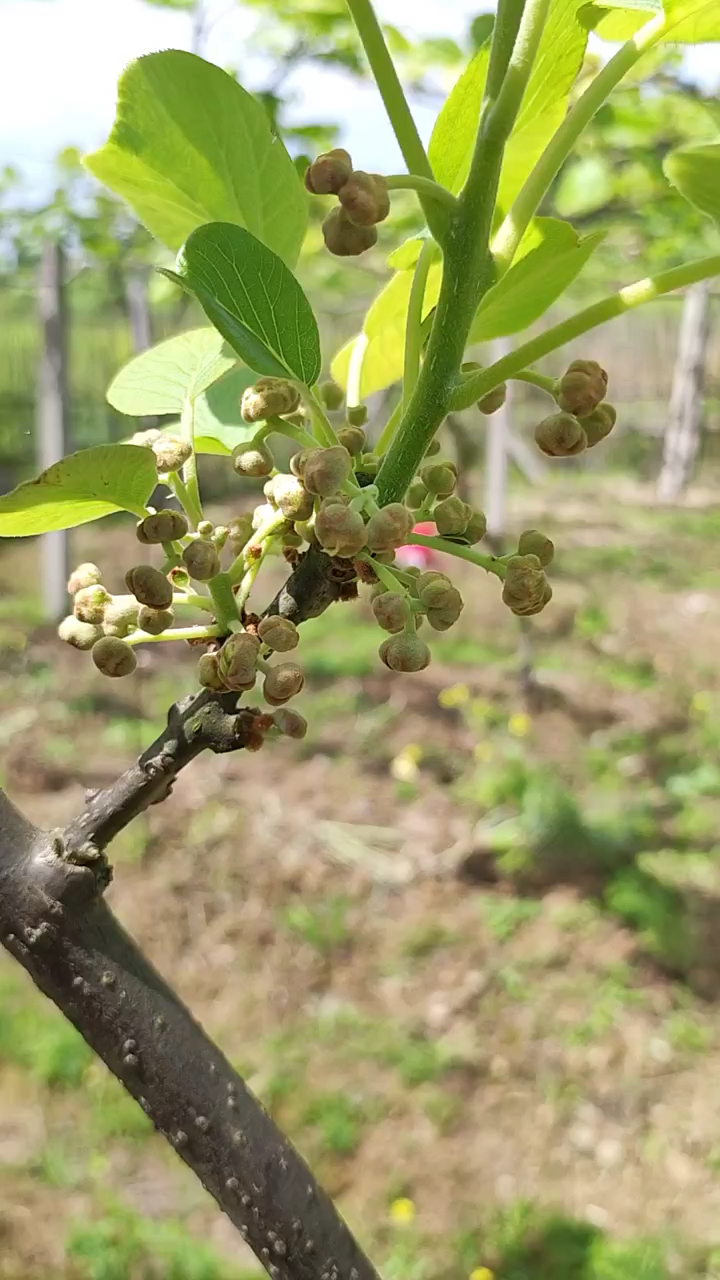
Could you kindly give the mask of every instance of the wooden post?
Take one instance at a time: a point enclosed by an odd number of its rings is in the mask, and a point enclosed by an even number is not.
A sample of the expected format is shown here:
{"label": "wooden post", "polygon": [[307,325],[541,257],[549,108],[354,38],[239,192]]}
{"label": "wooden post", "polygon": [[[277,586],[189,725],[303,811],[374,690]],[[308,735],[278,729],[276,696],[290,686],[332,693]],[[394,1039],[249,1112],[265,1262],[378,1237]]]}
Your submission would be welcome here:
{"label": "wooden post", "polygon": [[668,418],[664,442],[663,462],[658,480],[657,495],[660,501],[673,502],[679,498],[691,477],[699,450],[703,421],[703,389],[709,332],[710,281],[701,281],[688,289],[685,295],[680,326],[677,360],[674,371]]}
{"label": "wooden post", "polygon": [[152,328],[148,294],[147,270],[141,267],[132,266],[127,269],[125,281],[125,296],[133,351],[136,355],[152,346]]}
{"label": "wooden post", "polygon": [[[67,324],[64,288],[64,253],[60,243],[48,241],[43,245],[39,281],[39,313],[41,324],[41,353],[38,374],[37,415],[37,452],[40,471],[50,467],[68,452],[67,428],[68,418],[66,334]],[[68,536],[66,530],[42,535],[40,541],[42,598],[44,615],[50,621],[57,621],[67,612]]]}

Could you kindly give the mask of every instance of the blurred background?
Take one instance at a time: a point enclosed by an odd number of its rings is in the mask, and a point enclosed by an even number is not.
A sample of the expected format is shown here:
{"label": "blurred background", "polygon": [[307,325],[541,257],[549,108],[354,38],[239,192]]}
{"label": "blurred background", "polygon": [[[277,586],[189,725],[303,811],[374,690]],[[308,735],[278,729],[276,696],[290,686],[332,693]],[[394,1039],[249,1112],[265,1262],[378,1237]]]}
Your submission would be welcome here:
{"label": "blurred background", "polygon": [[[389,1280],[660,1280],[720,1277],[720,676],[720,510],[720,285],[667,298],[595,333],[542,370],[558,374],[573,355],[598,359],[608,371],[620,425],[588,458],[545,463],[528,442],[546,403],[534,388],[518,385],[501,415],[458,414],[443,426],[443,448],[462,463],[463,494],[488,512],[492,545],[512,548],[521,529],[538,526],[556,541],[552,606],[521,629],[481,570],[451,569],[468,602],[459,625],[433,641],[434,664],[419,676],[396,678],[378,664],[378,631],[366,604],[339,606],[302,629],[308,738],[255,755],[196,760],[169,802],[140,818],[114,845],[113,907],[303,1151]],[[259,96],[299,165],[328,145],[347,144],[358,167],[395,172],[402,167],[340,0],[0,0],[0,491],[33,475],[63,439],[67,450],[127,437],[137,426],[105,403],[106,385],[132,353],[203,320],[153,268],[167,261],[130,214],[82,171],[80,154],[102,143],[113,120],[116,77],[131,57],[165,47],[191,48],[222,65]],[[76,1034],[4,953],[0,960],[0,1280],[248,1280],[259,1271],[234,1230]],[[85,788],[105,785],[159,732],[167,705],[194,682],[188,654],[148,647],[136,677],[115,687],[55,639],[55,618],[66,609],[63,561],[97,560],[117,588],[136,544],[130,522],[115,518],[55,540],[0,545],[0,782],[37,823],[59,827],[80,807]],[[715,250],[717,235],[662,179],[662,156],[679,142],[718,134],[718,57],[711,47],[655,55],[601,113],[543,208],[607,239],[547,323],[636,277]],[[465,0],[384,0],[380,12],[425,137],[448,89],[487,30],[488,17]],[[398,195],[374,253],[341,264],[322,251],[317,201],[298,272],[319,316],[327,358],[360,327],[366,306],[388,277],[387,254],[419,225],[414,200]],[[202,480],[216,521],[253,506],[259,496],[220,458],[204,458]],[[397,390],[371,400],[371,435],[384,422]],[[597,71],[608,48],[592,44],[576,91]],[[268,596],[284,575],[280,563],[269,573]]]}

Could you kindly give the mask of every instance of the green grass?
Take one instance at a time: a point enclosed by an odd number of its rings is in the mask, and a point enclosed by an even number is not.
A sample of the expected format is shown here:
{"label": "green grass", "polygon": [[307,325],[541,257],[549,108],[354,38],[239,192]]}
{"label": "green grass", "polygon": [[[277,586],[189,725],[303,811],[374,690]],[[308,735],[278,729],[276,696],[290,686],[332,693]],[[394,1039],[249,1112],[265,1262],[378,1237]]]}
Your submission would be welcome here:
{"label": "green grass", "polygon": [[22,1068],[35,1083],[55,1088],[79,1089],[94,1055],[80,1035],[58,1010],[18,972],[6,970],[0,974],[0,1062],[12,1063]]}
{"label": "green grass", "polygon": [[360,1143],[368,1118],[366,1110],[359,1101],[341,1092],[317,1093],[307,1104],[302,1115],[302,1123],[316,1131],[319,1143],[324,1150],[338,1156],[348,1156],[354,1153]]}
{"label": "green grass", "polygon": [[524,924],[536,918],[542,909],[541,902],[512,896],[503,896],[487,893],[483,893],[478,896],[478,904],[483,921],[493,939],[499,942],[505,942],[511,939]]}
{"label": "green grass", "polygon": [[348,919],[351,903],[347,897],[340,895],[312,904],[300,901],[290,905],[280,913],[280,919],[285,928],[323,956],[327,956],[347,945],[351,937],[351,932]]}

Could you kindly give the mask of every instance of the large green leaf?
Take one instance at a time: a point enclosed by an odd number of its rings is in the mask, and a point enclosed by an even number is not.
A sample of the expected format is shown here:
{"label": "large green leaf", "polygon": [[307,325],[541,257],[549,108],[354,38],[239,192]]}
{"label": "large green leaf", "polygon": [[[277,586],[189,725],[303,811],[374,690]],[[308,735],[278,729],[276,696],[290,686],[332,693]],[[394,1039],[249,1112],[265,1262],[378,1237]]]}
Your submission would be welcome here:
{"label": "large green leaf", "polygon": [[192,54],[174,49],[141,57],[128,67],[119,81],[116,121],[106,144],[84,160],[93,175],[127,201],[155,237],[172,249],[178,249],[197,226],[219,219],[244,226],[291,265],[295,265],[307,224],[307,199],[300,178],[282,142],[272,133],[265,108],[220,68]]}
{"label": "large green leaf", "polygon": [[163,415],[182,411],[186,399],[194,399],[237,364],[237,357],[216,329],[206,327],[189,331],[164,341],[134,357],[115,377],[107,392],[108,402],[120,412],[132,416]]}
{"label": "large green leaf", "polygon": [[687,200],[720,224],[720,142],[697,145],[687,145],[674,150],[665,158],[663,169],[669,180]]}
{"label": "large green leaf", "polygon": [[450,92],[435,122],[428,148],[428,156],[436,181],[455,193],[459,192],[467,177],[479,120],[480,107],[486,79],[489,56],[489,50],[486,45],[479,49]]}
{"label": "large green leaf", "polygon": [[127,510],[140,515],[158,481],[154,454],[147,448],[124,444],[99,446],[70,455],[45,471],[35,479],[24,483],[0,499],[0,537],[20,537],[79,526],[120,510]]}
{"label": "large green leaf", "polygon": [[320,374],[321,360],[318,326],[309,303],[296,279],[279,257],[247,231],[229,223],[213,222],[199,228],[191,235],[178,256],[177,273],[165,272],[197,298],[211,322],[252,369],[263,375],[294,378],[312,386]]}
{"label": "large green leaf", "polygon": [[602,231],[581,238],[569,223],[549,218],[536,218],[531,223],[523,239],[513,266],[486,295],[475,316],[468,339],[469,343],[484,342],[524,330],[540,318],[574,280],[605,235]]}
{"label": "large green leaf", "polygon": [[603,3],[591,3],[584,5],[580,11],[581,20],[600,37],[609,41],[623,41],[629,39],[649,20],[664,10],[672,24],[662,41],[669,43],[692,43],[715,42],[720,40],[720,5],[717,0],[665,0],[664,4],[657,0],[604,0]]}

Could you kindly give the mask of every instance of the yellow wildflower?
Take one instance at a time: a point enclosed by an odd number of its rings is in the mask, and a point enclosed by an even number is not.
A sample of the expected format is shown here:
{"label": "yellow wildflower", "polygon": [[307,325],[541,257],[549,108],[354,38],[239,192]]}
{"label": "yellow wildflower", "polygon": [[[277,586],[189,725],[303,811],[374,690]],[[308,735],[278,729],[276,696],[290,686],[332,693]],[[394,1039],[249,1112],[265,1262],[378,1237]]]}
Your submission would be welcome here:
{"label": "yellow wildflower", "polygon": [[532,726],[532,719],[525,713],[520,712],[510,715],[507,725],[508,731],[513,737],[520,738],[526,737],[530,733]]}
{"label": "yellow wildflower", "polygon": [[691,702],[691,706],[694,711],[703,713],[709,711],[711,704],[711,696],[709,692],[705,691],[697,691],[692,697]]}
{"label": "yellow wildflower", "polygon": [[457,684],[441,690],[438,696],[438,703],[442,708],[449,709],[464,706],[470,701],[470,692],[467,685],[463,684]]}
{"label": "yellow wildflower", "polygon": [[394,1200],[391,1204],[389,1210],[389,1217],[394,1224],[403,1226],[411,1224],[414,1220],[416,1215],[416,1210],[414,1202],[410,1199],[406,1197],[401,1197]]}
{"label": "yellow wildflower", "polygon": [[404,782],[412,782],[417,778],[419,771],[418,766],[423,754],[422,747],[418,744],[410,743],[403,747],[390,763],[390,773],[394,779]]}
{"label": "yellow wildflower", "polygon": [[489,1268],[482,1266],[477,1268],[476,1268],[470,1273],[469,1280],[495,1280],[495,1275]]}

